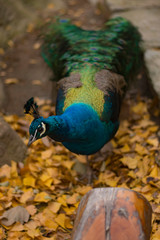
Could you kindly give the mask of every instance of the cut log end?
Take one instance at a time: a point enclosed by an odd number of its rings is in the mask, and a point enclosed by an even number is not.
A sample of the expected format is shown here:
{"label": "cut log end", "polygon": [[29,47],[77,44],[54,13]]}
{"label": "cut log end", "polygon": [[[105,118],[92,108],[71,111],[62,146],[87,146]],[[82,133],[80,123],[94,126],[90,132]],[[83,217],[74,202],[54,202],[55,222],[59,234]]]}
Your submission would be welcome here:
{"label": "cut log end", "polygon": [[137,240],[149,240],[151,231],[151,222],[152,210],[150,205],[148,201],[140,194],[134,191],[128,189],[120,188],[99,188],[89,191],[83,198],[79,206],[72,235],[72,240]]}

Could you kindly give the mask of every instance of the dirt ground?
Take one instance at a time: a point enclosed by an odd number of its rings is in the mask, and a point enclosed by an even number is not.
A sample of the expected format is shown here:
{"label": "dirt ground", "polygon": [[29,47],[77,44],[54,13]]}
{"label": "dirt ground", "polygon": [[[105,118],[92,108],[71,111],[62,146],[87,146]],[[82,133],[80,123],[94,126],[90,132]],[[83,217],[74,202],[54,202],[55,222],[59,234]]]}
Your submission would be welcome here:
{"label": "dirt ground", "polygon": [[[5,110],[5,114],[14,114],[23,115],[23,106],[26,101],[31,97],[36,97],[44,99],[52,99],[53,103],[55,103],[56,95],[56,83],[49,80],[53,74],[52,72],[45,63],[42,58],[41,55],[40,45],[42,41],[41,37],[42,33],[45,29],[43,25],[39,27],[35,27],[31,32],[25,32],[23,36],[19,37],[15,40],[13,45],[7,51],[3,57],[2,64],[1,78],[4,82],[8,79],[12,78],[16,79],[16,83],[12,83],[12,79],[10,84],[5,84],[5,88],[7,99],[4,110]],[[66,0],[64,8],[58,11],[53,11],[47,15],[40,12],[41,22],[45,22],[59,15],[62,18],[69,18],[74,23],[86,29],[97,29],[103,26],[103,24],[107,19],[109,17],[110,13],[107,8],[99,8],[84,0],[80,2],[77,0],[71,0],[73,1]],[[134,96],[138,92],[152,96],[151,92],[151,88],[146,81],[146,78],[143,74],[143,77],[139,77],[139,80],[133,84],[130,92],[128,92]]]}
{"label": "dirt ground", "polygon": [[[2,60],[3,64],[3,69],[1,73],[1,77],[4,83],[6,79],[14,78],[18,81],[15,83],[5,84],[5,89],[7,97],[7,101],[5,107],[5,114],[14,114],[23,115],[23,106],[26,101],[32,96],[45,99],[50,99],[52,98],[55,103],[56,95],[56,88],[54,83],[49,80],[52,75],[52,71],[48,67],[43,60],[41,56],[41,52],[40,47],[41,39],[42,27],[35,30],[28,33],[27,32],[22,36],[17,38],[14,42],[13,46],[8,49]],[[96,7],[85,1],[81,1],[81,4],[77,1],[67,1],[67,7],[55,13],[51,16],[43,16],[43,13],[41,13],[45,23],[46,19],[58,16],[62,18],[69,18],[75,23],[85,28],[90,28],[95,29],[102,26],[105,19],[104,15]]]}

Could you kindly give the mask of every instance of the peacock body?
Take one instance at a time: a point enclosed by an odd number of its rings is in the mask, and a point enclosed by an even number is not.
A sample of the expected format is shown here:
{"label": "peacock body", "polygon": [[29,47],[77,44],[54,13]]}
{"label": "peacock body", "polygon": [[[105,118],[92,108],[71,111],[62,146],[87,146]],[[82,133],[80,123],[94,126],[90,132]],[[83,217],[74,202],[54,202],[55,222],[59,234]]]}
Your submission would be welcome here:
{"label": "peacock body", "polygon": [[95,153],[103,147],[103,145],[113,138],[119,126],[119,116],[121,101],[125,93],[129,80],[134,77],[141,65],[142,53],[140,46],[141,37],[137,29],[128,21],[120,17],[110,20],[106,23],[104,29],[96,31],[92,31],[84,30],[76,26],[65,20],[58,20],[55,24],[50,25],[49,30],[45,37],[42,49],[42,56],[54,73],[54,80],[58,82],[58,93],[56,107],[56,116],[52,116],[44,118],[37,115],[31,124],[30,129],[30,143],[38,139],[47,135],[53,139],[62,142],[66,148],[75,153],[87,155]]}

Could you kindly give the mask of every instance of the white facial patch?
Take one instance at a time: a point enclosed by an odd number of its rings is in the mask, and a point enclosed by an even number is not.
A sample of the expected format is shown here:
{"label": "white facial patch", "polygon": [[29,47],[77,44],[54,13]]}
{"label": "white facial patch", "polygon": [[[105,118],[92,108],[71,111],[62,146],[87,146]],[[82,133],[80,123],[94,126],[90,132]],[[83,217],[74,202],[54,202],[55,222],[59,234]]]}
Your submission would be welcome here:
{"label": "white facial patch", "polygon": [[41,134],[40,132],[40,136],[42,136],[46,131],[46,125],[42,122],[41,122],[43,130]]}

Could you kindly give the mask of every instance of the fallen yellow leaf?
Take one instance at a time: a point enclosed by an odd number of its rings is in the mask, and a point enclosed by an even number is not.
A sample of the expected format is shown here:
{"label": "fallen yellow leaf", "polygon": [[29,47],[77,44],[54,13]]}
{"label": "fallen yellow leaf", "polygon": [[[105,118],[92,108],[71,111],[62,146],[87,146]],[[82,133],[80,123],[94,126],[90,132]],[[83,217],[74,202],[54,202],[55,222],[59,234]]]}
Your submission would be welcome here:
{"label": "fallen yellow leaf", "polygon": [[145,141],[149,144],[155,146],[153,147],[158,147],[159,146],[159,142],[157,138],[153,138],[155,139],[148,139]]}
{"label": "fallen yellow leaf", "polygon": [[[51,178],[47,180],[44,182],[44,185],[50,188],[51,187],[52,187],[52,190],[56,188],[51,184],[53,183],[53,179]],[[53,186],[51,186],[51,185],[52,185]]]}
{"label": "fallen yellow leaf", "polygon": [[145,103],[143,102],[139,102],[138,104],[132,107],[132,111],[137,114],[141,115],[147,112],[147,108]]}
{"label": "fallen yellow leaf", "polygon": [[120,149],[122,153],[126,153],[130,151],[130,148],[128,144],[126,144],[121,148]]}
{"label": "fallen yellow leaf", "polygon": [[11,177],[13,178],[17,178],[18,176],[17,163],[13,161],[11,161]]}
{"label": "fallen yellow leaf", "polygon": [[67,207],[66,200],[66,196],[65,199],[61,197],[60,196],[57,200],[59,204],[60,202],[63,206]]}
{"label": "fallen yellow leaf", "polygon": [[36,179],[35,178],[31,176],[28,176],[23,179],[23,183],[26,187],[27,186],[35,187],[35,183]]}
{"label": "fallen yellow leaf", "polygon": [[82,194],[80,195],[85,195],[86,193],[92,189],[92,187],[90,186],[80,186],[76,188],[76,192]]}
{"label": "fallen yellow leaf", "polygon": [[56,231],[58,227],[59,223],[58,225],[53,219],[49,218],[47,218],[44,223],[45,227],[48,227],[46,228],[53,230],[51,231]]}
{"label": "fallen yellow leaf", "polygon": [[140,161],[139,157],[134,157],[134,158],[126,156],[126,157],[121,158],[120,160],[124,165],[128,166],[129,169],[135,169],[137,166],[139,159]]}
{"label": "fallen yellow leaf", "polygon": [[44,182],[51,178],[51,176],[47,173],[44,172],[41,176],[40,174],[40,180]]}
{"label": "fallen yellow leaf", "polygon": [[73,206],[71,207],[63,207],[64,212],[65,210],[66,215],[71,215],[75,214],[76,210],[76,209],[75,205],[73,208]]}
{"label": "fallen yellow leaf", "polygon": [[135,150],[138,154],[143,155],[147,155],[148,154],[148,150],[144,147],[141,145],[137,143],[136,142]]}
{"label": "fallen yellow leaf", "polygon": [[79,201],[80,199],[79,194],[78,193],[74,193],[74,194],[66,199],[67,204],[73,205]]}
{"label": "fallen yellow leaf", "polygon": [[24,226],[25,230],[30,230],[35,229],[40,226],[41,226],[41,223],[39,221],[35,220],[30,220],[29,222],[25,223],[25,224]]}
{"label": "fallen yellow leaf", "polygon": [[57,213],[59,210],[62,204],[58,202],[51,202],[50,204],[49,202],[48,209],[51,210],[53,213]]}
{"label": "fallen yellow leaf", "polygon": [[65,228],[65,222],[66,218],[65,214],[59,214],[55,219],[56,223],[62,227]]}
{"label": "fallen yellow leaf", "polygon": [[152,169],[150,173],[149,177],[154,177],[154,178],[158,177],[158,168],[156,164]]}
{"label": "fallen yellow leaf", "polygon": [[34,199],[35,202],[49,202],[52,198],[45,192],[41,192],[37,194],[36,195]]}
{"label": "fallen yellow leaf", "polygon": [[24,226],[20,223],[18,222],[14,224],[14,226],[9,230],[12,231],[23,231],[24,230]]}
{"label": "fallen yellow leaf", "polygon": [[70,218],[66,217],[65,220],[65,227],[71,229],[73,228],[73,225],[71,223]]}
{"label": "fallen yellow leaf", "polygon": [[73,166],[75,163],[76,162],[70,161],[66,161],[62,162],[62,165],[70,170]]}
{"label": "fallen yellow leaf", "polygon": [[27,232],[28,236],[29,236],[33,239],[34,239],[39,236],[41,235],[41,233],[39,229],[40,228],[35,228],[37,229],[29,229]]}
{"label": "fallen yellow leaf", "polygon": [[52,150],[53,149],[49,149],[45,151],[43,151],[41,155],[42,159],[46,160],[46,159],[51,157],[53,153]]}

